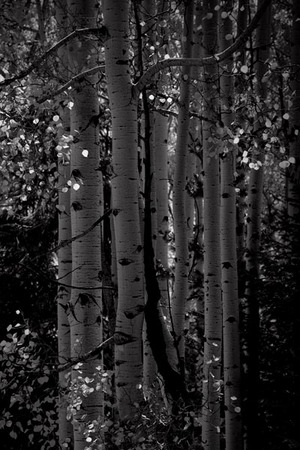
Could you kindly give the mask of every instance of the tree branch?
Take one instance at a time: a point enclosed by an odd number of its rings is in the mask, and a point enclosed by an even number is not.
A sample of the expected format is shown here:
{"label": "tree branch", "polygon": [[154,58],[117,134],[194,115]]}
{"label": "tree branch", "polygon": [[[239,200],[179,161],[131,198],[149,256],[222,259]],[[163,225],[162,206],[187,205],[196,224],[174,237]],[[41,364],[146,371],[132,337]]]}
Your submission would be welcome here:
{"label": "tree branch", "polygon": [[55,91],[51,93],[49,93],[39,99],[38,98],[38,103],[43,103],[43,102],[60,94],[70,88],[75,82],[79,81],[85,77],[91,76],[99,71],[104,71],[105,67],[104,63],[101,65],[99,65],[80,73],[71,78],[69,81]]}
{"label": "tree branch", "polygon": [[67,239],[60,241],[58,245],[50,250],[52,252],[57,252],[59,249],[64,247],[76,240],[79,239],[87,234],[91,231],[99,224],[108,216],[114,211],[110,209],[103,213],[103,214],[100,218],[84,231],[73,237],[69,239]]}
{"label": "tree branch", "polygon": [[212,56],[202,58],[173,58],[161,60],[149,68],[140,78],[134,87],[140,93],[143,89],[153,77],[158,72],[170,67],[187,66],[194,66],[203,67],[209,65],[217,64],[227,59],[243,45],[257,26],[261,18],[272,1],[273,0],[264,0],[264,1],[260,8],[255,15],[247,28],[236,40],[233,44],[223,51]]}
{"label": "tree branch", "polygon": [[66,44],[71,40],[78,36],[92,34],[101,38],[103,42],[107,39],[108,35],[106,27],[102,26],[101,28],[87,28],[77,29],[72,32],[63,38],[44,53],[39,57],[26,69],[22,70],[14,76],[6,79],[0,82],[0,88],[7,86],[14,82],[23,78],[30,74],[33,71],[40,66],[41,63],[54,53],[61,47]]}
{"label": "tree branch", "polygon": [[107,339],[98,345],[97,347],[83,355],[77,358],[72,359],[72,360],[58,366],[58,372],[62,372],[69,369],[75,365],[79,363],[84,362],[90,359],[98,356],[99,354],[103,349],[103,347],[107,345],[110,341],[114,339],[114,336],[112,336]]}

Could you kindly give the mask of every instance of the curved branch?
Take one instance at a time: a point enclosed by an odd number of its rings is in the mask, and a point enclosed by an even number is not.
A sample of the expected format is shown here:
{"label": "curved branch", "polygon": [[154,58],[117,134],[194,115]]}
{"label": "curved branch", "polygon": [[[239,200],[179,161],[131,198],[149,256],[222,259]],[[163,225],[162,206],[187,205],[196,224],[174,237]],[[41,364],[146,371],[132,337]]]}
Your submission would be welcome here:
{"label": "curved branch", "polygon": [[154,76],[158,72],[167,68],[182,66],[194,66],[203,67],[209,65],[217,64],[227,59],[243,45],[257,26],[261,18],[272,1],[273,0],[264,0],[264,1],[247,28],[236,40],[233,44],[223,51],[212,56],[202,58],[172,58],[159,61],[147,70],[140,78],[134,86],[136,90],[140,92]]}
{"label": "curved branch", "polygon": [[78,74],[73,77],[66,83],[55,91],[51,93],[49,93],[45,95],[36,101],[40,104],[60,94],[70,88],[75,83],[80,81],[86,77],[90,76],[98,72],[99,71],[105,71],[105,65],[103,64],[94,67]]}

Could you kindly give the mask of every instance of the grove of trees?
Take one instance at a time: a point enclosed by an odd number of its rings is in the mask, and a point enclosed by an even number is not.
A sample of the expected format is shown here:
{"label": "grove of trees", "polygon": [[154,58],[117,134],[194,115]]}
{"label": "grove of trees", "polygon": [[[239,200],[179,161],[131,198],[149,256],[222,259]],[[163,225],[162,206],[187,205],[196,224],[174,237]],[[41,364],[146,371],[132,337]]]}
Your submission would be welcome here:
{"label": "grove of trees", "polygon": [[300,449],[298,428],[300,324],[299,298],[300,244],[300,1],[292,0],[2,0],[0,18],[0,386],[0,440],[2,449],[137,450],[175,449],[236,450],[281,450]]}

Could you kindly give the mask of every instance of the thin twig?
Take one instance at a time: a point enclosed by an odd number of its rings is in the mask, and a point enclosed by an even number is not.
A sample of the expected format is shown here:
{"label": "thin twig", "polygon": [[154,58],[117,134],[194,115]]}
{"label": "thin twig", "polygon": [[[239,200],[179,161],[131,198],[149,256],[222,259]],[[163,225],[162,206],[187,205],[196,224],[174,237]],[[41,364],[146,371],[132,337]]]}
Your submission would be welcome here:
{"label": "thin twig", "polygon": [[67,43],[71,40],[81,35],[85,35],[92,34],[99,37],[104,41],[108,36],[106,28],[103,26],[100,28],[85,28],[77,29],[72,32],[63,38],[44,53],[34,61],[31,65],[14,76],[6,79],[0,82],[0,88],[7,86],[16,81],[24,78],[41,65],[41,63],[54,53],[61,47]]}
{"label": "thin twig", "polygon": [[52,98],[62,93],[70,88],[74,84],[78,81],[94,74],[98,72],[99,71],[104,71],[105,67],[104,63],[101,65],[99,65],[80,73],[71,78],[69,81],[55,91],[47,94],[37,100],[40,104],[51,98]]}
{"label": "thin twig", "polygon": [[109,209],[95,222],[83,232],[69,239],[67,239],[60,241],[58,245],[50,250],[52,252],[56,252],[60,249],[70,244],[76,240],[79,239],[87,234],[91,231],[98,225],[107,217],[112,213],[112,209]]}
{"label": "thin twig", "polygon": [[68,362],[64,364],[58,366],[58,372],[62,372],[67,370],[79,363],[84,362],[95,357],[99,356],[99,354],[103,349],[103,347],[107,345],[110,341],[114,339],[114,336],[112,336],[107,339],[98,345],[97,347],[83,355],[77,358],[75,358]]}

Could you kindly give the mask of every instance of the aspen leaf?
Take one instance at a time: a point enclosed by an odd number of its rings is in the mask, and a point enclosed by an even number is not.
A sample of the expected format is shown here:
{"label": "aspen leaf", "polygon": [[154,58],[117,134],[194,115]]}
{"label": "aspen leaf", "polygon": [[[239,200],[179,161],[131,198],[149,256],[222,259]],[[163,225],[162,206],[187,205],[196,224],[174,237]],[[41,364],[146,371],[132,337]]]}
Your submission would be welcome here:
{"label": "aspen leaf", "polygon": [[245,74],[247,74],[249,70],[247,65],[243,65],[242,67],[241,65],[240,71]]}
{"label": "aspen leaf", "polygon": [[54,115],[53,117],[53,121],[56,122],[58,122],[60,119],[59,115]]}
{"label": "aspen leaf", "polygon": [[49,378],[47,377],[49,376],[45,376],[41,377],[37,379],[38,383],[42,385],[43,384],[47,382]]}
{"label": "aspen leaf", "polygon": [[34,125],[35,124],[39,123],[39,119],[37,118],[36,117],[33,121]]}
{"label": "aspen leaf", "polygon": [[273,125],[272,124],[269,118],[267,118],[265,122],[265,126],[268,128],[269,128]]}
{"label": "aspen leaf", "polygon": [[290,163],[290,162],[285,160],[285,161],[280,162],[279,165],[280,168],[285,169],[288,167],[289,167]]}
{"label": "aspen leaf", "polygon": [[80,184],[78,183],[74,183],[73,186],[72,186],[75,191],[78,191],[80,188]]}
{"label": "aspen leaf", "polygon": [[82,154],[84,157],[88,157],[88,155],[89,153],[87,149],[84,149],[82,152]]}
{"label": "aspen leaf", "polygon": [[293,157],[289,157],[288,162],[292,164],[295,164],[296,162],[295,158]]}
{"label": "aspen leaf", "polygon": [[286,113],[283,115],[283,119],[285,120],[289,120],[289,115],[290,114]]}

